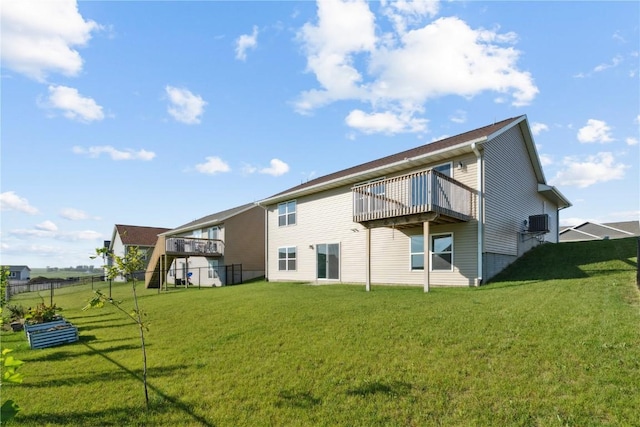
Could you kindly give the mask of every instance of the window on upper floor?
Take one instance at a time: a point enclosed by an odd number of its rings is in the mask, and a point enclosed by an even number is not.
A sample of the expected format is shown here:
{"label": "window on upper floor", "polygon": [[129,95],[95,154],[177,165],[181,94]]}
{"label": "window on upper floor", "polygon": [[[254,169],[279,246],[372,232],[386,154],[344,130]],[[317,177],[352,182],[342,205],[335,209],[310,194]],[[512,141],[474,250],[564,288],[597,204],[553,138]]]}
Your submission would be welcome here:
{"label": "window on upper floor", "polygon": [[297,266],[296,265],[296,247],[282,247],[278,249],[278,271],[295,271]]}
{"label": "window on upper floor", "polygon": [[[412,206],[416,206],[429,204],[429,193],[435,189],[429,187],[428,174],[420,174],[411,179],[411,194]],[[430,168],[431,170],[439,172],[449,177],[452,177],[452,163],[447,163]]]}
{"label": "window on upper floor", "polygon": [[297,205],[296,201],[287,201],[289,202],[280,203],[278,206],[278,225],[283,226],[296,225],[296,213]]}
{"label": "window on upper floor", "polygon": [[219,239],[219,235],[220,229],[218,226],[213,226],[215,227],[210,227],[207,232],[208,236],[208,239],[213,240]]}

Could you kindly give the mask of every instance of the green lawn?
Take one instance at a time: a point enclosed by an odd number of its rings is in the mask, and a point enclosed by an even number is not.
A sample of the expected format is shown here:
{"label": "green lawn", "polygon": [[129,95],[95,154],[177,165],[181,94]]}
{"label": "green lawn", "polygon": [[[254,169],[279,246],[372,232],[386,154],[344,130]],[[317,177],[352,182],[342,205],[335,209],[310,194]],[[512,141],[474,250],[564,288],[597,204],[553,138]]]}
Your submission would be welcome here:
{"label": "green lawn", "polygon": [[[141,380],[142,362],[137,328],[112,307],[80,311],[91,295],[91,286],[56,292],[54,301],[64,309],[63,314],[80,328],[80,342],[49,349],[29,350],[23,333],[2,332],[2,344],[27,363],[20,369],[26,378],[21,386],[3,386],[2,402],[11,398],[23,408],[13,424],[23,426],[143,426],[475,426],[640,426],[640,297],[635,282],[637,264],[635,239],[548,245],[533,251],[491,284],[478,288],[437,288],[426,294],[419,288],[374,286],[368,294],[362,286],[323,286],[261,282],[217,289],[140,290],[140,302],[151,323],[147,339],[151,409],[146,411]],[[130,284],[113,286],[113,296],[131,307]],[[38,302],[37,295],[21,295],[10,302],[29,306]]]}

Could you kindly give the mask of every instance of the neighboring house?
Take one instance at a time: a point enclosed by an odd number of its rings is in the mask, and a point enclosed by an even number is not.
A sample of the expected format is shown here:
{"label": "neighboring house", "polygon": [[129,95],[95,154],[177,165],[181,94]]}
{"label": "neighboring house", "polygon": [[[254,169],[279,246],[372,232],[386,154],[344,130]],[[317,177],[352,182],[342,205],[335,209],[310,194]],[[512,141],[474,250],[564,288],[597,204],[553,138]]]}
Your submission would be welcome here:
{"label": "neighboring house", "polygon": [[17,265],[13,266],[8,266],[9,272],[8,280],[12,282],[17,281],[26,281],[30,280],[30,274],[31,270],[28,266],[24,265]]}
{"label": "neighboring house", "polygon": [[560,242],[581,241],[595,240],[614,239],[633,237],[640,237],[640,221],[631,221],[604,223],[586,222],[574,226],[562,227],[560,231]]}
{"label": "neighboring house", "polygon": [[237,283],[264,276],[265,242],[265,214],[262,208],[250,203],[201,218],[160,234],[145,279],[146,288],[157,288],[169,284],[182,284],[188,280],[195,286],[220,286]]}
{"label": "neighboring house", "polygon": [[303,281],[321,283],[363,283],[369,291],[371,284],[422,285],[427,292],[431,285],[460,286],[476,286],[488,280],[532,247],[542,242],[558,242],[559,211],[572,205],[556,188],[547,185],[526,116],[520,116],[314,179],[258,202],[267,212],[267,247],[266,274],[269,281]]}
{"label": "neighboring house", "polygon": [[[130,247],[137,247],[141,253],[144,264],[144,270],[148,265],[149,259],[158,238],[158,235],[171,229],[166,228],[126,225],[116,224],[113,231],[111,241],[105,241],[105,245],[108,243],[109,252],[113,255],[124,257]],[[121,275],[113,280],[120,281],[125,280]],[[107,265],[112,265],[112,259],[107,259]],[[140,279],[144,275],[141,271]]]}

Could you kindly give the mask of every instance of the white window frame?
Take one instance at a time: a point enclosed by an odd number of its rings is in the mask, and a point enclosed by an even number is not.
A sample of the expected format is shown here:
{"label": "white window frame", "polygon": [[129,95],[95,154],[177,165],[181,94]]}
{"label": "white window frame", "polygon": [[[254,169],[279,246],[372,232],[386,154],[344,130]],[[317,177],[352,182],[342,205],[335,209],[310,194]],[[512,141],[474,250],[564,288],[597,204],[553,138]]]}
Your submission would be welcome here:
{"label": "white window frame", "polygon": [[438,164],[428,169],[431,170],[435,170],[441,173],[443,173],[443,172],[438,170],[438,168],[445,166],[449,166],[449,173],[445,175],[451,178],[453,178],[453,162],[444,162],[446,163]]}
{"label": "white window frame", "polygon": [[[424,244],[424,235],[420,234],[414,234],[416,235],[411,235],[409,241],[409,249],[410,257],[409,261],[410,261],[409,266],[411,271],[424,271],[424,249],[425,251]],[[413,252],[413,248],[412,241],[413,238],[422,238],[423,240],[423,248],[422,252]],[[422,264],[423,264],[422,268],[414,268],[413,263],[413,259],[414,255],[418,255],[422,256]]]}
{"label": "white window frame", "polygon": [[209,259],[208,262],[208,278],[212,279],[213,278],[218,278],[218,276],[217,269],[219,265],[219,263],[217,259]]}
{"label": "white window frame", "polygon": [[[297,221],[297,200],[290,200],[282,203],[279,203],[277,207],[278,217],[278,227],[285,227],[289,226],[296,225]],[[293,211],[288,211],[291,204],[293,205]],[[281,224],[280,218],[284,217],[284,224]],[[280,212],[282,205],[284,208],[284,213]],[[293,215],[293,221],[290,221],[290,215]]]}
{"label": "white window frame", "polygon": [[[455,253],[454,240],[454,233],[452,232],[443,233],[431,234],[429,240],[430,251],[429,252],[429,268],[431,272],[454,272],[454,257]],[[451,250],[449,251],[435,252],[433,247],[434,239],[443,236],[449,236],[451,239]],[[439,254],[450,254],[451,258],[450,265],[452,266],[448,269],[434,269],[434,264],[433,260],[434,256]]]}
{"label": "white window frame", "polygon": [[219,226],[212,226],[214,227],[209,227],[207,230],[207,238],[210,240],[218,240],[220,239],[219,235],[220,237],[221,230]]}
{"label": "white window frame", "polygon": [[[316,276],[317,280],[340,280],[341,270],[341,247],[340,243],[321,243],[315,245],[316,249]],[[326,246],[326,254],[328,255],[330,245],[337,246],[338,251],[337,262],[338,262],[337,269],[337,277],[326,277],[322,278],[318,277],[319,263],[318,265],[319,246]],[[327,257],[326,264],[326,275],[329,276],[329,260]]]}
{"label": "white window frame", "polygon": [[[298,251],[296,246],[284,246],[278,248],[278,254],[277,258],[278,266],[278,271],[297,271],[297,255]],[[291,269],[289,267],[290,261],[294,261],[295,268]],[[280,258],[281,249],[285,251],[285,258]],[[289,257],[290,253],[289,249],[293,249],[295,256],[293,257]],[[280,261],[284,261],[285,269],[281,268]]]}

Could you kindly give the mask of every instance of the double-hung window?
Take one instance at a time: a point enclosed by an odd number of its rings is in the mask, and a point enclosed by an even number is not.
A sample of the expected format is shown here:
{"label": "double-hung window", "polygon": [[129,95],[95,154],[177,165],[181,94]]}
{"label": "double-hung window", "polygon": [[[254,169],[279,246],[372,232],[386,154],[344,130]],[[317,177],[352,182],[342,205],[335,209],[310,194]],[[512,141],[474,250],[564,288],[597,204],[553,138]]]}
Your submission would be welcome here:
{"label": "double-hung window", "polygon": [[282,247],[278,249],[278,271],[296,271],[296,247]]}
{"label": "double-hung window", "polygon": [[283,226],[296,225],[296,211],[297,207],[296,205],[296,201],[290,201],[288,202],[280,203],[278,206],[278,225]]}
{"label": "double-hung window", "polygon": [[431,271],[453,271],[453,235],[449,233],[447,234],[440,234],[431,236]]}
{"label": "double-hung window", "polygon": [[415,235],[410,237],[410,250],[411,266],[411,270],[424,270],[424,235]]}

